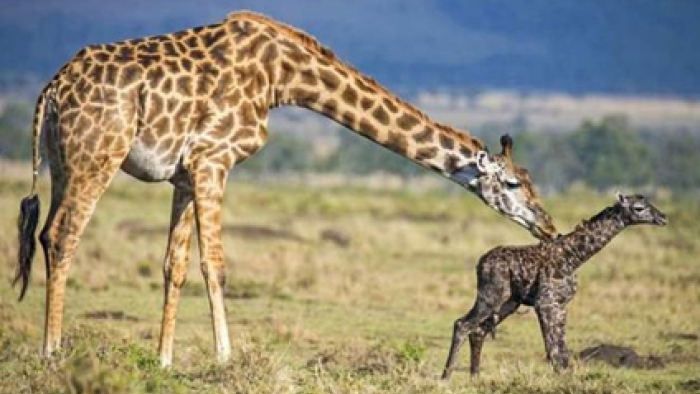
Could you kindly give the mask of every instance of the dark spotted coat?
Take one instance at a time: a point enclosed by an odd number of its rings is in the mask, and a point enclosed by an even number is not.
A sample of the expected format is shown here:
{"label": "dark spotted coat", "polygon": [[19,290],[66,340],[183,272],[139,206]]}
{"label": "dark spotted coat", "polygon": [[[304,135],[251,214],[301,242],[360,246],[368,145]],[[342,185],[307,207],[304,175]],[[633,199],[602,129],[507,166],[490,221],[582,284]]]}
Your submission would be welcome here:
{"label": "dark spotted coat", "polygon": [[470,340],[471,354],[471,374],[478,374],[484,337],[521,305],[531,306],[535,308],[543,335],[547,356],[556,371],[569,366],[569,356],[565,341],[566,305],[574,296],[577,289],[575,270],[604,247],[626,226],[643,223],[661,225],[666,225],[666,217],[642,196],[629,196],[619,196],[616,205],[605,209],[590,219],[577,226],[573,232],[553,240],[527,246],[502,246],[494,248],[480,258],[477,268],[478,294],[475,304],[469,313],[455,322],[452,344],[443,376],[447,380],[453,370],[460,348],[467,336]]}

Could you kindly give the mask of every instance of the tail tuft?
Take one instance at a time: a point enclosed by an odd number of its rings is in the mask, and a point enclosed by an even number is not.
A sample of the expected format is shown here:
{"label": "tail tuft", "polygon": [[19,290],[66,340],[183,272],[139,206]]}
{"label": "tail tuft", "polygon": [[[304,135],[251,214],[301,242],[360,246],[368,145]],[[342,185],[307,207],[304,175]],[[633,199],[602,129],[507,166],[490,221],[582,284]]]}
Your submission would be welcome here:
{"label": "tail tuft", "polygon": [[21,203],[20,208],[20,214],[18,220],[19,243],[18,260],[18,266],[16,276],[13,282],[13,287],[21,279],[22,283],[19,298],[19,302],[23,299],[28,287],[32,263],[36,248],[36,243],[35,234],[37,226],[39,220],[40,206],[38,195],[34,194],[24,198]]}

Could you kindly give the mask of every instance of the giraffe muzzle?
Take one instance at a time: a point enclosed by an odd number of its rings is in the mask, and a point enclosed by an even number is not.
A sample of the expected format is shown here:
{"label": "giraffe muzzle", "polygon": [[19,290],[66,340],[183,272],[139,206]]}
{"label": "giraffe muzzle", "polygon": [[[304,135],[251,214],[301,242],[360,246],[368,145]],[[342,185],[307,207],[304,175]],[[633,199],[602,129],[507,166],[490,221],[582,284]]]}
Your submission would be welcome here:
{"label": "giraffe muzzle", "polygon": [[657,216],[656,216],[654,220],[654,224],[661,226],[665,226],[668,224],[668,220],[666,216],[662,214]]}

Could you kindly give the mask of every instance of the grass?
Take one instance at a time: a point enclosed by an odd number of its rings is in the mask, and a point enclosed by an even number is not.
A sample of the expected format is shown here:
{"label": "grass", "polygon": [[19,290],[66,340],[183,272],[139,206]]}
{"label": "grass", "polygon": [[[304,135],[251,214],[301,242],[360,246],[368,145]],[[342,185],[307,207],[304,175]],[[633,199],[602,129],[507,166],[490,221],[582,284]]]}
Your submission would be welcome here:
{"label": "grass", "polygon": [[[632,347],[641,355],[660,357],[663,369],[627,369],[576,360],[573,371],[556,376],[547,364],[534,312],[523,309],[500,327],[497,339],[486,342],[480,379],[473,379],[461,368],[449,383],[439,381],[451,334],[452,322],[470,307],[475,293],[474,265],[479,256],[496,245],[533,242],[527,233],[482,205],[476,198],[452,190],[404,191],[378,189],[255,184],[231,181],[224,208],[228,284],[226,303],[234,350],[232,360],[223,366],[214,362],[210,317],[197,261],[194,257],[178,315],[173,369],[160,370],[156,351],[162,303],[161,263],[167,237],[171,188],[118,179],[105,195],[85,233],[70,274],[64,330],[65,347],[59,356],[48,361],[39,356],[42,338],[45,278],[41,253],[36,258],[31,286],[24,303],[16,303],[17,291],[9,286],[15,268],[16,242],[15,223],[19,201],[29,186],[24,180],[0,180],[0,275],[5,283],[0,290],[0,393],[60,392],[89,393],[175,392],[378,393],[691,393],[700,390],[700,272],[696,260],[700,247],[699,202],[657,197],[655,203],[670,216],[671,224],[665,228],[638,227],[626,231],[579,272],[579,292],[569,309],[568,342],[573,353],[605,342]],[[601,196],[581,191],[545,201],[563,232],[613,201],[613,196]],[[43,212],[47,211],[48,185],[44,178],[40,188]],[[468,364],[465,350],[461,366]]]}

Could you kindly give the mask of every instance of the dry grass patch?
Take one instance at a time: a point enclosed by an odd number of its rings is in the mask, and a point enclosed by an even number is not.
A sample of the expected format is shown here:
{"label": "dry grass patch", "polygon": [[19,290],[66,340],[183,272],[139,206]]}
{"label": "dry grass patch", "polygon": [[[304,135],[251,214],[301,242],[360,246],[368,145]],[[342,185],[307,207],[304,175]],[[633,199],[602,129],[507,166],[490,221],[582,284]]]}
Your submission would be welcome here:
{"label": "dry grass patch", "polygon": [[[619,369],[603,364],[577,362],[574,371],[560,376],[552,373],[546,361],[537,323],[531,312],[517,315],[499,327],[498,337],[485,344],[482,377],[473,380],[461,369],[448,385],[439,381],[454,320],[469,309],[475,292],[474,264],[481,254],[499,244],[532,243],[531,236],[464,193],[407,191],[353,188],[264,185],[233,182],[225,200],[224,219],[228,230],[224,240],[228,271],[226,307],[234,345],[232,361],[222,366],[214,363],[208,305],[197,258],[193,258],[179,308],[173,370],[160,370],[156,351],[162,301],[161,265],[166,246],[171,187],[117,180],[101,201],[83,239],[70,274],[65,323],[66,348],[58,358],[47,362],[38,355],[43,335],[44,263],[37,255],[28,296],[21,305],[9,285],[15,269],[16,242],[15,223],[19,201],[28,188],[27,182],[2,180],[0,186],[0,251],[0,277],[6,278],[0,294],[0,392],[138,392],[471,393],[696,393],[700,366],[700,277],[697,270],[700,205],[697,201],[655,200],[659,207],[669,213],[671,225],[653,232],[638,228],[622,235],[580,271],[580,291],[569,310],[568,339],[573,353],[605,343],[630,347],[643,356],[659,356],[666,366],[657,370]],[[613,198],[579,191],[575,194],[544,201],[563,232],[609,203]],[[48,185],[43,177],[40,189],[44,213],[47,209]]]}

